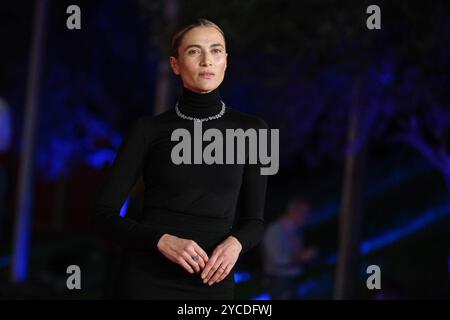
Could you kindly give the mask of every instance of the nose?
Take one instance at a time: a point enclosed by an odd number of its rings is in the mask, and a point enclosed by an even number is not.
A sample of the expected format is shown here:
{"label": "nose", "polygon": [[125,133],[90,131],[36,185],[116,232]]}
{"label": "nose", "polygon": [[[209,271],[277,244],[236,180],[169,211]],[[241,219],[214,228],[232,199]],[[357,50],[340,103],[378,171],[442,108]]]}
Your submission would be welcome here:
{"label": "nose", "polygon": [[210,54],[206,52],[207,53],[202,54],[201,63],[201,65],[206,66],[210,66],[211,64],[211,59]]}

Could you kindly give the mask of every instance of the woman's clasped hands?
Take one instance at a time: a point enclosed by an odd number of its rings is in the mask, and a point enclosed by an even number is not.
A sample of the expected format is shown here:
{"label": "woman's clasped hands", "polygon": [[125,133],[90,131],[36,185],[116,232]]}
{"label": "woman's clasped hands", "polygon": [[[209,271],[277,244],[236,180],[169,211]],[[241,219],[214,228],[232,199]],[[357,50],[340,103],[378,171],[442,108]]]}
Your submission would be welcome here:
{"label": "woman's clasped hands", "polygon": [[196,273],[200,273],[204,283],[210,285],[220,282],[230,273],[236,262],[242,249],[242,246],[238,239],[230,235],[214,249],[210,258],[207,254],[194,240],[181,238],[170,234],[164,234],[160,239],[157,246],[159,251],[167,258],[173,262],[178,264],[191,274]]}

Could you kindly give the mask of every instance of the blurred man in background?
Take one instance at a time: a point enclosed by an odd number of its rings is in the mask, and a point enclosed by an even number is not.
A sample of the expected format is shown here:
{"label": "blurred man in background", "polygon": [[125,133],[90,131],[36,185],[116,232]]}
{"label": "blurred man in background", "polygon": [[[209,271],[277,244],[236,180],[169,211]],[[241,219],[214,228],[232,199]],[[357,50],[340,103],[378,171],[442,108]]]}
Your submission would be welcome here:
{"label": "blurred man in background", "polygon": [[297,291],[300,276],[302,275],[304,264],[312,261],[317,257],[318,253],[316,249],[304,246],[303,234],[302,229],[307,224],[310,212],[310,205],[303,197],[294,197],[289,203],[284,214],[278,219],[268,226],[263,241],[263,260],[265,279],[264,281],[269,291],[271,298],[275,300],[290,300],[298,298]]}

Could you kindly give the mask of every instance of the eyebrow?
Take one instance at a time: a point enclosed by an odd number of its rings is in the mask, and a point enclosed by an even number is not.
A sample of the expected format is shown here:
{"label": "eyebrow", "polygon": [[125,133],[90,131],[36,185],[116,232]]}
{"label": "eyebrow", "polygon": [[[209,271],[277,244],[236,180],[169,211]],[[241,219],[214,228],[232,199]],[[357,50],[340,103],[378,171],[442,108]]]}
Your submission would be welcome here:
{"label": "eyebrow", "polygon": [[[184,51],[187,51],[189,48],[194,47],[202,49],[203,48],[199,45],[197,44],[194,44],[187,46]],[[219,46],[225,49],[223,45],[219,43],[214,43],[216,44],[212,44],[211,43],[210,48],[216,47],[220,47]]]}

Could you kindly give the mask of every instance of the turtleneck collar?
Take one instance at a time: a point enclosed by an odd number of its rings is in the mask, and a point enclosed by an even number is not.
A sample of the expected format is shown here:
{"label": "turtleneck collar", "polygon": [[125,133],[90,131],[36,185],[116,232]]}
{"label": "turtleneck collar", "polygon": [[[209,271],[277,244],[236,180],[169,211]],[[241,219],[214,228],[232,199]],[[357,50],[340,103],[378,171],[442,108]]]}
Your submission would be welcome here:
{"label": "turtleneck collar", "polygon": [[197,93],[192,91],[188,89],[183,86],[182,92],[178,100],[178,107],[181,112],[182,113],[188,116],[199,118],[207,117],[218,114],[221,110],[222,105],[221,100],[219,89],[217,88],[207,93]]}

